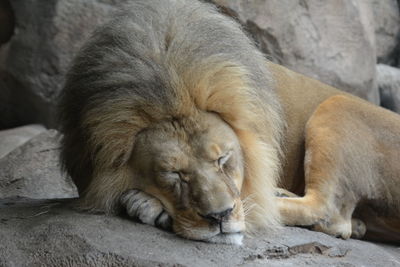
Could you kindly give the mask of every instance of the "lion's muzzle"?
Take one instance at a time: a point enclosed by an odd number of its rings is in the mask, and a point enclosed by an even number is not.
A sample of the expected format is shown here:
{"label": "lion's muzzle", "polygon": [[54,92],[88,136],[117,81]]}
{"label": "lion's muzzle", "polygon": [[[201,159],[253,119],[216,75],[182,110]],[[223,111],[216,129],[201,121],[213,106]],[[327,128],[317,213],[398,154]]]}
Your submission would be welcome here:
{"label": "lion's muzzle", "polygon": [[233,208],[229,208],[221,212],[209,213],[206,215],[199,214],[200,216],[209,221],[212,223],[217,223],[221,224],[223,221],[228,219],[233,210]]}
{"label": "lion's muzzle", "polygon": [[227,209],[222,209],[222,211],[214,212],[210,212],[204,215],[198,212],[194,213],[193,210],[177,211],[174,220],[174,230],[177,234],[186,238],[216,243],[223,243],[240,245],[243,237],[243,233],[245,230],[244,215],[241,200],[237,199],[234,205]]}

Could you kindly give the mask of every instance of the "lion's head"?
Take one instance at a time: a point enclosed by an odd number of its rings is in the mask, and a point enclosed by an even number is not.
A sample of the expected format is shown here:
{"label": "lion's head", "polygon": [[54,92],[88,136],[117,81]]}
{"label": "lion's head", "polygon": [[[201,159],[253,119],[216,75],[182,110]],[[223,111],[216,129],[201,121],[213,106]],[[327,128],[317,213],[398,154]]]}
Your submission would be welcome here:
{"label": "lion's head", "polygon": [[235,233],[254,230],[276,226],[280,216],[274,201],[274,192],[279,171],[280,138],[283,127],[280,105],[274,90],[274,85],[262,54],[258,51],[236,22],[220,14],[210,5],[197,1],[154,1],[136,0],[111,22],[98,29],[77,55],[68,74],[60,102],[61,130],[64,134],[62,145],[62,158],[64,166],[79,188],[82,208],[110,213],[117,211],[121,194],[132,188],[138,188],[160,199],[174,218],[174,230],[187,237],[197,239],[217,239],[220,233]]}
{"label": "lion's head", "polygon": [[189,239],[209,240],[219,238],[227,238],[227,234],[239,236],[245,229],[243,205],[240,196],[244,175],[243,156],[239,141],[234,131],[217,114],[202,112],[190,118],[177,119],[160,123],[148,128],[137,135],[135,144],[130,161],[135,179],[134,187],[140,189],[161,200],[173,220],[173,231]]}

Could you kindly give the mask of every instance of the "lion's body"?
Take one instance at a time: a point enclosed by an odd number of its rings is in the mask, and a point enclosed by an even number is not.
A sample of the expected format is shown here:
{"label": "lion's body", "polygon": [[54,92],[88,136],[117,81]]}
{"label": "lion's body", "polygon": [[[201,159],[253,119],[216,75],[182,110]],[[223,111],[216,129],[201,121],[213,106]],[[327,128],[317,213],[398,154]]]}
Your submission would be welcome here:
{"label": "lion's body", "polygon": [[279,186],[298,194],[303,194],[304,190],[304,174],[303,161],[305,152],[304,147],[305,137],[304,133],[306,124],[318,106],[329,97],[345,93],[337,89],[310,78],[289,70],[282,66],[272,63],[267,63],[267,66],[271,73],[276,85],[278,97],[282,106],[284,120],[286,125],[282,141],[284,149],[284,160],[282,164],[283,173],[281,175]]}
{"label": "lion's body", "polygon": [[[283,171],[279,186],[302,196],[306,187],[306,196],[313,190],[320,194],[309,203],[291,206],[290,200],[286,203],[287,213],[285,223],[293,225],[315,225],[317,220],[305,222],[302,218],[315,216],[308,213],[312,210],[311,206],[317,206],[325,211],[332,206],[342,206],[336,217],[346,216],[347,224],[352,217],[363,220],[367,227],[367,239],[400,242],[400,201],[398,184],[400,183],[400,116],[356,97],[338,90],[315,80],[293,72],[273,63],[267,63],[276,83],[278,95],[282,104],[285,121],[287,125],[283,135],[284,153]],[[336,235],[341,235],[342,230],[329,226],[334,229],[318,229]],[[305,158],[305,153],[316,154],[308,157],[318,157],[313,163],[310,158]],[[315,215],[320,221],[326,215]],[[326,218],[331,223],[337,218]],[[296,220],[295,211],[301,212]],[[350,210],[346,214],[344,206]],[[346,233],[351,233],[351,227]]]}
{"label": "lion's body", "polygon": [[[195,1],[172,0],[146,1],[138,0],[112,21],[98,30],[78,55],[69,73],[60,107],[63,138],[62,158],[65,167],[77,185],[81,196],[81,206],[87,209],[104,211],[110,213],[118,210],[120,201],[130,214],[152,224],[157,224],[164,207],[173,220],[173,229],[182,236],[218,242],[243,230],[243,220],[248,231],[277,227],[281,221],[288,224],[315,224],[319,230],[348,237],[352,211],[360,201],[371,199],[383,205],[388,214],[397,213],[399,189],[392,185],[399,182],[399,167],[395,164],[399,158],[400,117],[319,82],[270,63],[265,64],[265,60],[235,22],[218,13],[209,5]],[[150,207],[151,212],[144,215],[144,195],[136,192],[121,196],[125,192],[135,187],[160,200],[163,206]],[[346,223],[327,229],[323,223],[337,220],[348,203],[351,211]],[[306,196],[299,198],[277,198],[273,196],[280,186],[301,196],[306,188]],[[314,199],[310,208],[308,204],[299,207],[297,201],[306,199],[314,189],[330,199]],[[319,176],[309,174],[329,163],[331,175]],[[332,150],[332,155],[325,155],[316,161],[315,153],[325,149]],[[315,206],[327,208],[329,217],[312,211]],[[336,136],[340,129],[343,136],[331,142],[329,138]],[[329,115],[338,117],[327,122],[321,119]],[[359,120],[366,129],[356,126],[352,119]],[[375,160],[381,164],[376,170],[371,167]],[[308,146],[309,152],[303,169],[304,156]],[[316,184],[329,184],[329,186],[312,188]],[[327,129],[323,134],[321,139],[319,129]],[[375,143],[383,144],[378,148],[372,147]],[[347,204],[339,200],[349,200]],[[340,204],[342,210],[335,209]]]}

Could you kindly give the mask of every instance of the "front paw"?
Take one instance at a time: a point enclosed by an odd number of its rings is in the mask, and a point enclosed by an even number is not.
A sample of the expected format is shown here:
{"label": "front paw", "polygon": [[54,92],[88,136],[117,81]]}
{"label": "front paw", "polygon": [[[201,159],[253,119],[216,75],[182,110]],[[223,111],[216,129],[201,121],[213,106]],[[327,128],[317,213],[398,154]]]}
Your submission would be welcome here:
{"label": "front paw", "polygon": [[166,230],[170,230],[172,225],[172,219],[165,210],[163,206],[159,200],[140,190],[133,189],[125,192],[120,198],[120,203],[125,209],[128,215],[133,218],[137,219],[143,223],[155,226]]}

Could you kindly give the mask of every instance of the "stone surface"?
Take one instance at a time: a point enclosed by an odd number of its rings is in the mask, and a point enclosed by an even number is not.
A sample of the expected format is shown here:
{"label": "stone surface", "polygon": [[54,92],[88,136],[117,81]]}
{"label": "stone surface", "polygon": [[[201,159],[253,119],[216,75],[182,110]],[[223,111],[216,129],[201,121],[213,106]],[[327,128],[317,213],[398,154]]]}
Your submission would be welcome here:
{"label": "stone surface", "polygon": [[50,129],[38,135],[0,159],[0,266],[219,266],[353,266],[397,266],[400,262],[400,248],[393,246],[385,246],[357,240],[344,241],[319,233],[297,228],[285,228],[274,233],[258,235],[252,238],[246,238],[242,247],[191,241],[180,238],[171,233],[159,230],[154,227],[137,223],[122,216],[116,217],[78,212],[68,208],[68,202],[56,202],[52,199],[76,197],[76,191],[69,179],[60,174],[58,159],[58,133]]}
{"label": "stone surface", "polygon": [[255,39],[261,49],[275,61],[289,68],[369,100],[375,103],[379,103],[379,96],[375,81],[375,65],[376,61],[375,44],[374,21],[371,6],[365,0],[339,0],[335,1],[315,0],[270,0],[266,1],[254,0],[212,0],[223,8],[224,12],[236,16]]}
{"label": "stone surface", "polygon": [[399,40],[396,38],[400,37],[400,9],[399,4],[397,0],[368,0],[372,8],[374,16],[375,31],[376,43],[377,57],[379,63],[387,63],[391,63],[394,50]]}
{"label": "stone surface", "polygon": [[69,198],[77,196],[76,188],[69,176],[60,173],[58,133],[53,130],[49,130],[38,135],[0,159],[0,198],[21,198],[40,199]]}
{"label": "stone surface", "polygon": [[[22,125],[29,124],[36,121],[40,121],[40,116],[43,116],[36,110],[41,109],[41,104],[44,104],[34,94],[25,88],[20,86],[20,84],[16,81],[14,77],[0,67],[0,130],[16,127]],[[0,66],[2,62],[2,52],[0,47]]]}
{"label": "stone surface", "polygon": [[76,51],[95,27],[107,20],[109,14],[115,10],[115,5],[125,1],[103,0],[89,0],[85,1],[77,0],[38,1],[34,0],[12,0],[11,4],[15,12],[16,20],[15,33],[10,42],[5,63],[5,73],[11,77],[0,87],[7,88],[12,94],[10,102],[14,102],[12,111],[18,113],[18,108],[25,107],[25,121],[19,122],[21,118],[17,116],[11,117],[16,120],[14,124],[38,122],[50,126],[54,126],[54,107],[57,96],[63,85],[66,70]]}
{"label": "stone surface", "polygon": [[377,81],[379,89],[381,96],[381,104],[382,106],[398,113],[400,113],[400,69],[386,65],[382,64],[377,64]]}
{"label": "stone surface", "polygon": [[59,146],[58,141],[59,137],[56,131],[48,130],[38,135],[0,159],[0,266],[211,266],[360,266],[398,266],[400,262],[400,250],[399,246],[380,245],[358,240],[343,241],[324,234],[303,229],[287,227],[270,234],[260,234],[252,238],[245,238],[243,247],[199,242],[182,239],[171,233],[159,230],[154,227],[137,223],[122,216],[118,217],[84,213],[72,210],[65,201],[57,202],[49,199],[72,198],[77,196],[76,191],[69,178],[60,174],[58,154]]}
{"label": "stone surface", "polygon": [[45,130],[44,126],[38,125],[30,125],[7,130],[0,131],[0,159],[6,155],[13,150]]}
{"label": "stone surface", "polygon": [[400,68],[400,36],[396,39],[398,39],[398,42],[395,48],[392,53],[391,58],[390,56],[388,64],[390,63],[391,66],[395,66],[399,68]]}
{"label": "stone surface", "polygon": [[14,30],[15,20],[14,16],[9,0],[0,0],[0,46],[5,43],[10,39],[12,35]]}
{"label": "stone surface", "polygon": [[192,266],[330,266],[400,266],[400,248],[393,246],[385,246],[357,240],[341,240],[319,233],[297,228],[287,228],[274,234],[261,234],[253,238],[246,238],[242,247],[191,241],[180,238],[171,233],[165,232],[150,226],[139,224],[121,217],[111,217],[79,213],[64,207],[54,206],[48,203],[37,204],[31,201],[27,204],[16,204],[11,200],[0,202],[0,266]]}

